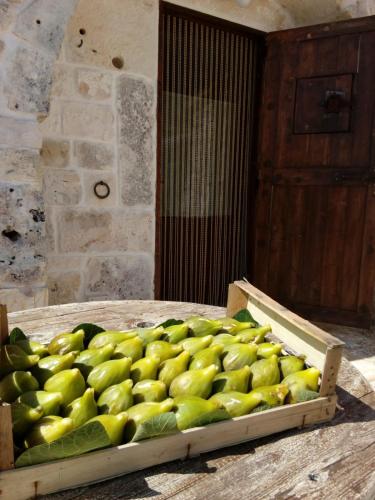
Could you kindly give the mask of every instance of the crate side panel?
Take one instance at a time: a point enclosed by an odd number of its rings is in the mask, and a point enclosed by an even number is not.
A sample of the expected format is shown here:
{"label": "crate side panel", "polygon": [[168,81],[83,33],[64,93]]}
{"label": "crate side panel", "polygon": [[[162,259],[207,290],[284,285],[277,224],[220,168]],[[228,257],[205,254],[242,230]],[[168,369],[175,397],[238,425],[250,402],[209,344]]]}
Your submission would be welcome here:
{"label": "crate side panel", "polygon": [[334,415],[335,397],[332,398],[320,398],[314,401],[281,407],[262,413],[245,416],[199,428],[189,430],[170,436],[121,446],[87,454],[79,457],[3,472],[0,477],[1,500],[21,500],[36,496],[97,482],[155,465],[225,447],[303,425],[326,421]]}

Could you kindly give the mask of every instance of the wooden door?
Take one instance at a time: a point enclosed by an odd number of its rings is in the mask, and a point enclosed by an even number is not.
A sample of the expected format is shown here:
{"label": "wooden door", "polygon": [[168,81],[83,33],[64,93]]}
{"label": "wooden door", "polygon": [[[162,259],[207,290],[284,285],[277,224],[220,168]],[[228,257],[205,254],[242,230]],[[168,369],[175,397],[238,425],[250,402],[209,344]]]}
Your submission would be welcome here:
{"label": "wooden door", "polygon": [[369,326],[373,315],[375,271],[375,131],[374,123],[375,41],[375,17],[273,33],[269,35],[263,89],[261,135],[258,169],[259,175],[259,187],[257,203],[257,228],[254,267],[256,284],[280,302],[312,319],[358,326]]}

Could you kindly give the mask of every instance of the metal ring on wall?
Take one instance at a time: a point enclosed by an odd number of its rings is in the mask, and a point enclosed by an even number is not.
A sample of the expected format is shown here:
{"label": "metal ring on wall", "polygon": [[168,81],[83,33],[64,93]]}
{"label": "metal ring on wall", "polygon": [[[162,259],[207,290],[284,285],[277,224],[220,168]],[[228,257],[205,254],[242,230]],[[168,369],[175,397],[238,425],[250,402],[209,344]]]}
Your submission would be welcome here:
{"label": "metal ring on wall", "polygon": [[[102,181],[98,181],[94,186],[94,194],[100,199],[104,199],[108,197],[110,195],[110,191],[111,191],[109,186],[106,182]],[[102,187],[104,188],[104,192],[102,193],[99,192],[98,188],[100,189]]]}

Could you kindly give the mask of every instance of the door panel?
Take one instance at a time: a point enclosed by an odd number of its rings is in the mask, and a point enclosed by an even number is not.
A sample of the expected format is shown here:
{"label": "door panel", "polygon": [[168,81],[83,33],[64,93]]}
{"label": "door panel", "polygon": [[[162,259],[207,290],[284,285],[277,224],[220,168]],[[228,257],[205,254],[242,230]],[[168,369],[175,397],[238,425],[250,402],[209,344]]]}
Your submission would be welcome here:
{"label": "door panel", "polygon": [[[263,91],[260,154],[258,166],[260,183],[257,201],[257,224],[255,262],[255,282],[282,303],[314,319],[368,327],[373,315],[375,272],[375,213],[374,112],[375,94],[372,89],[375,78],[375,19],[371,18],[368,22],[354,21],[321,26],[274,33],[269,36]],[[353,33],[353,25],[357,22],[359,32]]]}

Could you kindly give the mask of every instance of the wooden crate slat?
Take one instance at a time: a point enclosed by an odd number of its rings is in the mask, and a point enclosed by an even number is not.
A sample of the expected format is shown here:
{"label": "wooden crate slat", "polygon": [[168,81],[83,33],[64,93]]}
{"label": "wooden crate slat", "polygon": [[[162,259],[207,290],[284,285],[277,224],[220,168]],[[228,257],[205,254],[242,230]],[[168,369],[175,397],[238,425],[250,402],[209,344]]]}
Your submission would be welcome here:
{"label": "wooden crate slat", "polygon": [[276,408],[263,413],[249,415],[218,423],[181,432],[175,435],[147,440],[139,443],[132,443],[91,453],[70,459],[3,472],[0,481],[3,492],[2,500],[21,500],[59,490],[81,486],[177,459],[184,459],[206,452],[240,443],[292,428],[329,420],[334,414],[337,397],[327,397],[304,403]]}
{"label": "wooden crate slat", "polygon": [[6,339],[7,339],[9,334],[8,323],[7,306],[2,304],[0,304],[0,346],[5,343]]}

